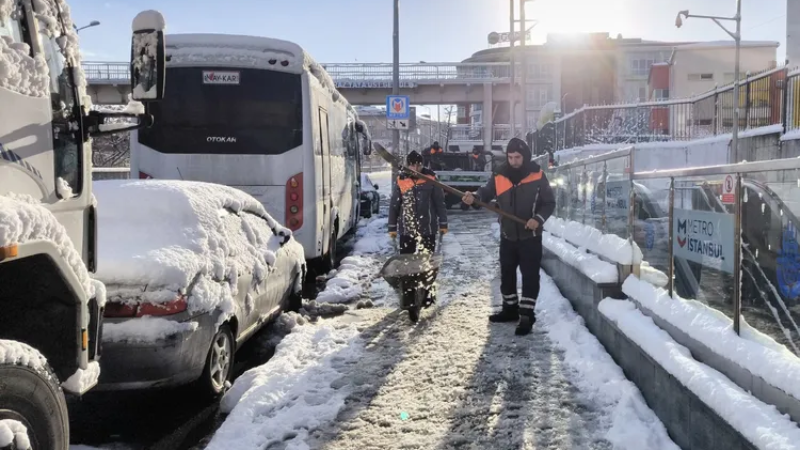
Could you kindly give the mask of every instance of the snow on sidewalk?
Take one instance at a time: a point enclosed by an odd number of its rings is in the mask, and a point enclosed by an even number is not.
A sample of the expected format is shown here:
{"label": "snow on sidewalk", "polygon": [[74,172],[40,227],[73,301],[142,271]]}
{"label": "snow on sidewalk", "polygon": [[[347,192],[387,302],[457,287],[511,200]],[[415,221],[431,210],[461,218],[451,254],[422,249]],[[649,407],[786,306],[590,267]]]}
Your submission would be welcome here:
{"label": "snow on sidewalk", "polygon": [[[266,448],[279,443],[286,448],[308,448],[303,446],[309,431],[335,418],[350,392],[350,384],[343,374],[347,366],[354,364],[363,351],[364,345],[355,326],[345,323],[323,320],[317,324],[295,325],[293,331],[277,346],[275,355],[267,364],[251,369],[238,378],[221,403],[222,411],[230,414],[206,448],[210,450],[222,449],[253,450]],[[289,321],[294,320],[295,315],[286,315],[280,320]]]}

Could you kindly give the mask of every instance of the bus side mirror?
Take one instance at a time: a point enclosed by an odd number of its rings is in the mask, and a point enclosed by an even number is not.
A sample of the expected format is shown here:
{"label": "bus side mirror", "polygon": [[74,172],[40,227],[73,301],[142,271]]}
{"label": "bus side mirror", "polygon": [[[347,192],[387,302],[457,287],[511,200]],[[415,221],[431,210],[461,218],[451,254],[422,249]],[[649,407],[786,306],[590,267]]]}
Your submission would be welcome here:
{"label": "bus side mirror", "polygon": [[166,65],[164,31],[166,27],[165,20],[159,11],[152,10],[140,12],[134,19],[132,25],[133,34],[132,39],[130,73],[132,99],[141,102],[149,102],[158,101],[163,98],[165,81],[165,73]]}

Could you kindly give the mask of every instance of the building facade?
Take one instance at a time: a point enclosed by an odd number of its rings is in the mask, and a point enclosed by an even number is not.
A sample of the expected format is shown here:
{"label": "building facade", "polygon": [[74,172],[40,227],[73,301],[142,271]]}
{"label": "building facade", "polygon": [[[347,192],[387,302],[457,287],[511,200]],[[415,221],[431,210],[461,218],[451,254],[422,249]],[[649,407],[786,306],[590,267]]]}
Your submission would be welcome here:
{"label": "building facade", "polygon": [[[544,44],[515,47],[516,78],[526,99],[524,116],[529,130],[535,129],[535,125],[544,106],[554,101],[559,110],[566,114],[585,105],[594,105],[643,102],[649,100],[648,83],[651,65],[671,62],[673,73],[672,78],[674,85],[669,92],[659,92],[663,98],[675,98],[704,92],[733,80],[734,42],[667,42],[649,41],[637,38],[610,37],[608,33],[590,33],[586,34],[549,34]],[[761,71],[775,66],[778,42],[743,41],[741,51],[741,73]],[[487,49],[475,53],[463,62],[509,62],[509,47]],[[459,123],[481,124],[481,105],[459,105]],[[510,123],[510,106],[507,101],[494,104],[494,124]],[[515,110],[517,122],[523,117],[522,102],[518,100]],[[527,79],[521,83],[521,60],[527,64]]]}

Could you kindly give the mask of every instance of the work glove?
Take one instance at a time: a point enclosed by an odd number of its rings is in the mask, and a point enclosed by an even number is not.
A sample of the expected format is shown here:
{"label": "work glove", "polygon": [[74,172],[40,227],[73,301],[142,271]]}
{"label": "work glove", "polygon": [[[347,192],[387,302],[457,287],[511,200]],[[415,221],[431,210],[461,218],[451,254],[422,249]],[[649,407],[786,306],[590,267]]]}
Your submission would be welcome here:
{"label": "work glove", "polygon": [[397,232],[395,231],[391,231],[390,230],[389,235],[391,239],[395,239],[397,236]]}

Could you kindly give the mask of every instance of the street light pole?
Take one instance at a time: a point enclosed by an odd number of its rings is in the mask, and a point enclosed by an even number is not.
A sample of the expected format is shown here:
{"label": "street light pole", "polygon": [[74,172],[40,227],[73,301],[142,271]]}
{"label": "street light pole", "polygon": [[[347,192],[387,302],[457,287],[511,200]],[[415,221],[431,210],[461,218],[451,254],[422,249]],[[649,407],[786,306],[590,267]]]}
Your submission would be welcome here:
{"label": "street light pole", "polygon": [[[399,75],[399,0],[393,0],[393,15],[393,78],[392,95],[399,95],[400,76]],[[400,155],[400,129],[393,129],[393,151],[396,157]],[[392,176],[392,180],[396,179],[398,175],[396,167],[393,164]],[[393,188],[392,190],[394,195],[398,188],[396,183],[392,183]]]}
{"label": "street light pole", "polygon": [[[741,37],[741,0],[736,0],[736,13],[734,17],[711,16],[705,15],[691,15],[688,10],[681,11],[677,14],[675,24],[679,29],[682,25],[682,21],[681,16],[688,18],[703,18],[712,20],[729,35],[735,40],[735,66],[733,96],[734,98],[734,117],[732,129],[732,140],[731,145],[734,158],[738,161],[738,135],[740,111],[739,106],[740,57]],[[721,20],[734,21],[736,25],[735,32],[731,32],[720,22]]]}
{"label": "street light pole", "polygon": [[[527,26],[525,6],[527,0],[519,0],[520,8],[520,25],[521,40],[520,44],[521,66],[521,100],[522,111],[521,128],[520,133],[524,139],[527,132],[528,125],[527,98],[528,91],[527,78],[527,61],[526,46]],[[516,132],[512,134],[516,137]]]}
{"label": "street light pole", "polygon": [[[514,136],[515,122],[515,64],[514,51],[515,17],[514,11],[515,1],[513,0],[509,0],[510,8],[510,24],[509,41],[510,45],[509,49],[510,69],[509,101],[510,105],[510,117],[511,135]],[[493,141],[494,139],[493,130],[490,130]]]}
{"label": "street light pole", "polygon": [[88,28],[97,26],[101,25],[99,21],[93,20],[95,21],[91,21],[88,25],[78,28],[73,22],[73,27],[76,32],[77,33],[78,33],[82,30]]}

